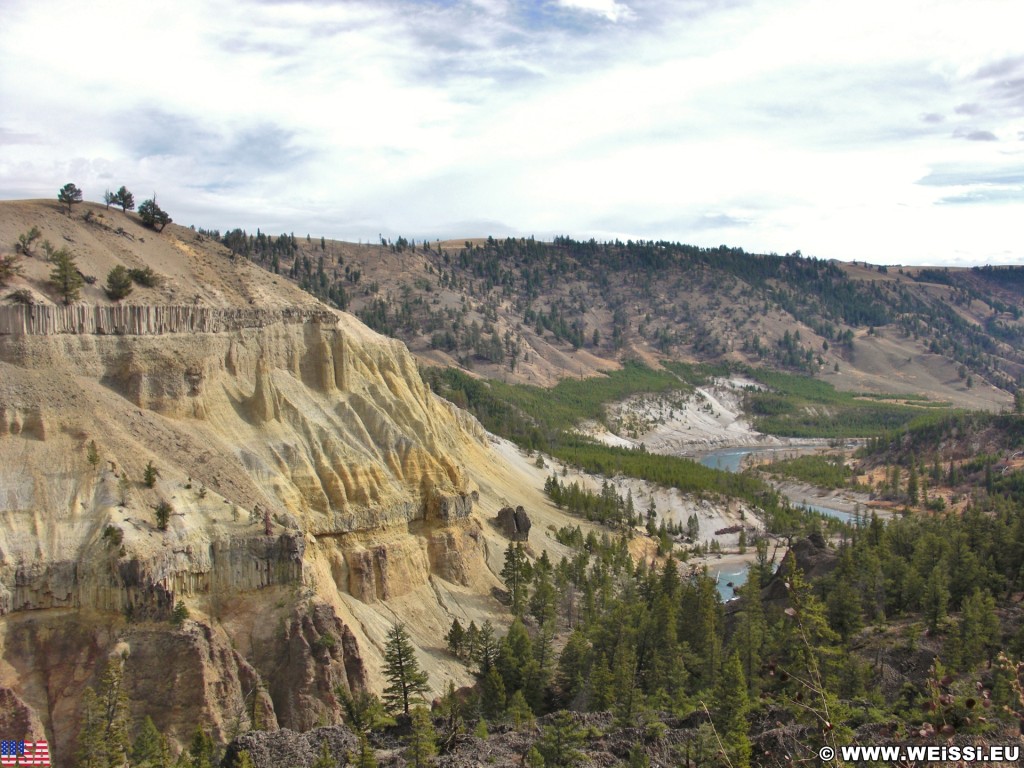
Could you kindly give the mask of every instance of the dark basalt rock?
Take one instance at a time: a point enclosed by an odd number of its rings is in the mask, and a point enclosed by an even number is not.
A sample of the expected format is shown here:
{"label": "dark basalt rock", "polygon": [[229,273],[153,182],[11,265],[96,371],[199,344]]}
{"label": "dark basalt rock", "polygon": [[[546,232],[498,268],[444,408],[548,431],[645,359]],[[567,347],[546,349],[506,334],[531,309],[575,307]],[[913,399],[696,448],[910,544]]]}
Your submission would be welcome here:
{"label": "dark basalt rock", "polygon": [[518,506],[514,509],[510,507],[504,507],[497,513],[497,523],[500,530],[512,541],[527,541],[530,529],[532,524],[526,512],[522,506]]}

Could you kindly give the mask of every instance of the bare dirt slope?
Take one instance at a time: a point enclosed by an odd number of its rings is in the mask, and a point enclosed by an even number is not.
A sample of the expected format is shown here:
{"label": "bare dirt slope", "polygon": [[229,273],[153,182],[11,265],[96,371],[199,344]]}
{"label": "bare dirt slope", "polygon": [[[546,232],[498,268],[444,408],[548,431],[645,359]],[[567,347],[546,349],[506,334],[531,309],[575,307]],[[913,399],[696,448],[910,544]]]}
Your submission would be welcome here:
{"label": "bare dirt slope", "polygon": [[55,249],[66,248],[75,259],[82,275],[95,281],[82,287],[81,302],[93,305],[112,305],[103,289],[107,274],[117,264],[130,269],[149,267],[163,280],[155,289],[137,285],[124,304],[192,304],[215,307],[260,307],[270,309],[320,306],[316,299],[284,278],[271,275],[245,259],[233,259],[229,251],[220,244],[188,228],[173,223],[158,233],[142,224],[137,215],[87,202],[74,206],[71,217],[56,201],[9,201],[0,204],[0,247],[6,252],[13,251],[20,235],[26,234],[35,226],[41,234],[31,247],[34,256],[22,260],[23,275],[14,279],[3,294],[19,289],[28,289],[37,303],[57,303],[61,299],[47,283],[52,267],[45,259],[47,241]]}

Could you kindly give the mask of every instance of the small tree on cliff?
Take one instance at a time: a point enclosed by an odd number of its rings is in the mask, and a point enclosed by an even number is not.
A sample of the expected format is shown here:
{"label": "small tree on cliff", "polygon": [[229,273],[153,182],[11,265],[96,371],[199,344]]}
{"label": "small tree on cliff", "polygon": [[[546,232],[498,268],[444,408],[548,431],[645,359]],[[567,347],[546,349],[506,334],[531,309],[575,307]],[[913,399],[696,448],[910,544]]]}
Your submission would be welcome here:
{"label": "small tree on cliff", "polygon": [[73,257],[67,249],[61,248],[53,254],[52,259],[54,266],[48,281],[61,297],[65,305],[69,305],[80,297],[80,292],[84,282]]}
{"label": "small tree on cliff", "polygon": [[133,282],[128,270],[123,265],[117,265],[110,270],[107,277],[105,291],[107,295],[111,300],[118,301],[129,296],[133,289]]}
{"label": "small tree on cliff", "polygon": [[147,199],[139,206],[138,211],[140,217],[143,223],[159,232],[168,224],[172,221],[171,217],[157,205],[155,199]]}
{"label": "small tree on cliff", "polygon": [[82,768],[111,768],[126,764],[130,748],[129,731],[129,706],[121,659],[111,659],[97,689],[88,686],[82,698],[81,728],[78,740],[78,765]]}
{"label": "small tree on cliff", "polygon": [[17,275],[21,273],[22,268],[20,262],[22,257],[17,254],[10,254],[6,255],[0,255],[0,287],[4,287]]}
{"label": "small tree on cliff", "polygon": [[57,198],[61,204],[67,205],[69,216],[71,213],[73,204],[81,202],[83,198],[83,192],[73,183],[68,182],[58,191]]}
{"label": "small tree on cliff", "polygon": [[144,470],[143,481],[147,488],[153,488],[157,479],[161,475],[159,470],[150,459]]}
{"label": "small tree on cliff", "polygon": [[114,202],[122,207],[123,212],[135,209],[135,201],[133,193],[127,190],[125,186],[121,186],[114,196]]}
{"label": "small tree on cliff", "polygon": [[528,598],[528,586],[532,576],[532,568],[526,556],[521,543],[514,544],[510,541],[506,549],[504,566],[500,574],[509,590],[513,615],[522,618],[526,607]]}
{"label": "small tree on cliff", "polygon": [[388,684],[384,691],[383,698],[385,705],[390,712],[403,711],[407,716],[410,712],[410,697],[418,694],[423,695],[428,689],[428,675],[421,670],[415,655],[411,640],[404,625],[400,623],[396,625],[389,631],[385,647],[385,663],[384,674]]}

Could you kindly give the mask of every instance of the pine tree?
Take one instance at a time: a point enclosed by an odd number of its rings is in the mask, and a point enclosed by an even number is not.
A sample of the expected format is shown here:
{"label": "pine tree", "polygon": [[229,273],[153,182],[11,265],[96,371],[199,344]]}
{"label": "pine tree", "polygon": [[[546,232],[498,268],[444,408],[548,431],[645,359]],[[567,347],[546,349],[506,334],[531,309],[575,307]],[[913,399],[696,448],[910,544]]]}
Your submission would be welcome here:
{"label": "pine tree", "polygon": [[453,748],[459,736],[465,732],[465,721],[463,711],[463,706],[456,692],[454,684],[450,679],[445,694],[441,697],[438,709],[438,714],[442,722],[440,733],[441,738],[440,743],[441,750],[447,752]]}
{"label": "pine tree", "polygon": [[960,624],[958,629],[959,643],[959,658],[954,660],[957,666],[966,671],[983,660],[988,653],[999,647],[999,620],[995,611],[995,599],[975,586],[974,592],[963,601]]}
{"label": "pine tree", "polygon": [[[487,618],[479,631],[475,645],[475,652],[472,660],[478,664],[480,674],[484,675],[494,666],[498,651],[498,643],[495,638],[493,625]],[[474,629],[474,623],[470,624],[470,630]]]}
{"label": "pine tree", "polygon": [[734,651],[723,666],[714,691],[715,713],[713,721],[732,764],[736,768],[745,768],[750,765],[751,747],[747,734],[746,714],[748,709],[747,686],[738,652]]}
{"label": "pine tree", "polygon": [[525,765],[529,768],[545,768],[545,762],[543,756],[535,745],[531,746],[524,759]]}
{"label": "pine tree", "polygon": [[478,656],[478,652],[480,635],[480,631],[475,622],[471,620],[470,625],[466,628],[464,644],[464,656],[469,659],[475,661]]}
{"label": "pine tree", "polygon": [[18,254],[0,255],[0,287],[4,287],[17,275],[21,273],[22,269],[21,261],[22,257]]}
{"label": "pine tree", "polygon": [[465,638],[466,633],[457,618],[455,618],[449,631],[446,636],[447,646],[450,652],[459,658],[463,657]]}
{"label": "pine tree", "polygon": [[545,550],[535,563],[532,576],[533,592],[529,599],[529,608],[530,614],[541,625],[554,620],[557,612],[556,607],[557,593],[553,581],[553,567]]}
{"label": "pine tree", "polygon": [[91,440],[87,449],[87,462],[95,469],[100,464],[100,457],[98,447],[95,440]]}
{"label": "pine tree", "polygon": [[165,738],[156,727],[152,719],[147,715],[132,746],[132,768],[168,768],[171,760],[168,746]]}
{"label": "pine tree", "polygon": [[511,625],[507,634],[498,644],[498,652],[495,663],[504,685],[505,690],[509,693],[522,689],[525,685],[525,679],[528,665],[534,662],[532,641],[521,619],[515,619]]}
{"label": "pine tree", "polygon": [[54,266],[49,277],[49,283],[55,289],[62,299],[65,305],[69,305],[80,297],[80,292],[84,282],[73,257],[65,247],[54,252],[52,259]]}
{"label": "pine tree", "polygon": [[123,212],[135,209],[135,202],[134,195],[122,185],[118,191],[114,194],[114,202],[122,207]]}
{"label": "pine tree", "polygon": [[67,205],[68,209],[68,215],[71,214],[73,204],[80,203],[83,198],[83,192],[73,183],[68,182],[58,191],[57,198],[61,204]]}
{"label": "pine tree", "polygon": [[170,516],[173,510],[169,502],[162,500],[155,506],[155,513],[157,521],[157,529],[164,532],[168,526]]}
{"label": "pine tree", "polygon": [[159,469],[153,464],[152,460],[149,460],[144,470],[143,481],[147,488],[153,488],[157,479],[160,475]]}
{"label": "pine tree", "polygon": [[614,704],[613,709],[615,713],[617,723],[622,727],[632,727],[634,723],[634,718],[640,709],[643,697],[636,683],[636,668],[637,664],[636,653],[631,645],[622,643],[615,656],[613,675]]}
{"label": "pine tree", "polygon": [[760,669],[763,649],[767,628],[761,596],[761,582],[759,569],[754,565],[749,568],[747,582],[741,589],[743,599],[742,608],[732,641],[735,651],[739,656],[742,670],[748,686],[748,693],[754,695],[757,691],[757,679],[756,672]]}
{"label": "pine tree", "polygon": [[589,693],[588,710],[594,712],[608,710],[613,705],[615,693],[614,685],[615,681],[613,673],[605,656],[601,654],[595,660],[589,675]]}
{"label": "pine tree", "polygon": [[528,598],[528,587],[532,574],[532,570],[521,543],[509,543],[506,550],[504,566],[500,574],[510,593],[512,611],[515,616],[522,617],[524,613]]}
{"label": "pine tree", "polygon": [[377,768],[378,764],[376,760],[375,752],[370,743],[368,738],[365,734],[359,736],[359,750],[356,763],[357,768]]}
{"label": "pine tree", "polygon": [[583,757],[578,748],[583,744],[582,730],[575,720],[573,713],[565,710],[560,710],[553,717],[536,746],[544,758],[544,764],[550,768],[557,768],[577,765]]}
{"label": "pine tree", "polygon": [[481,710],[484,716],[493,719],[497,719],[503,714],[506,704],[506,689],[501,675],[495,665],[491,665],[487,672],[483,674],[480,684],[481,688]]}
{"label": "pine tree", "polygon": [[508,702],[507,713],[509,719],[517,731],[525,730],[533,726],[535,720],[533,712],[522,690],[517,690]]}
{"label": "pine tree", "polygon": [[411,640],[403,624],[399,623],[390,630],[387,636],[384,655],[384,677],[389,682],[384,691],[383,698],[386,708],[392,712],[401,711],[408,715],[410,711],[410,697],[418,694],[422,696],[428,689],[428,676],[421,669],[416,659]]}
{"label": "pine tree", "polygon": [[157,205],[155,199],[146,199],[139,207],[138,212],[143,223],[159,232],[168,224],[172,222],[171,217]]}
{"label": "pine tree", "polygon": [[127,269],[121,265],[117,265],[110,270],[107,276],[105,291],[108,297],[114,301],[119,301],[132,293],[133,289],[133,282]]}
{"label": "pine tree", "polygon": [[589,653],[590,647],[585,635],[581,629],[577,628],[571,633],[559,658],[557,676],[558,686],[562,693],[563,701],[566,706],[573,706],[576,699],[585,688],[589,663]]}
{"label": "pine tree", "polygon": [[87,688],[83,696],[81,726],[79,737],[79,765],[83,768],[120,768],[127,760],[130,748],[128,699],[120,659],[110,661],[97,689]]}
{"label": "pine tree", "polygon": [[427,708],[423,706],[416,706],[411,713],[411,730],[407,741],[407,745],[404,755],[409,764],[416,768],[424,768],[434,763],[431,759],[437,752],[434,728]]}
{"label": "pine tree", "polygon": [[328,742],[326,739],[321,742],[320,750],[317,758],[312,764],[311,768],[339,768],[339,763],[332,753]]}
{"label": "pine tree", "polygon": [[192,768],[212,768],[218,762],[215,758],[215,746],[212,737],[198,725],[190,742],[187,750],[191,763]]}
{"label": "pine tree", "polygon": [[911,458],[909,472],[907,483],[907,496],[909,504],[916,505],[919,503],[919,485],[917,463],[913,456]]}
{"label": "pine tree", "polygon": [[946,618],[950,596],[947,579],[942,564],[936,564],[932,570],[925,588],[925,592],[922,599],[922,608],[929,625],[929,629],[933,632],[937,630],[940,623]]}
{"label": "pine tree", "polygon": [[374,693],[361,689],[350,691],[341,685],[334,689],[344,711],[345,723],[358,734],[366,736],[374,729],[394,722],[386,713],[380,700]]}

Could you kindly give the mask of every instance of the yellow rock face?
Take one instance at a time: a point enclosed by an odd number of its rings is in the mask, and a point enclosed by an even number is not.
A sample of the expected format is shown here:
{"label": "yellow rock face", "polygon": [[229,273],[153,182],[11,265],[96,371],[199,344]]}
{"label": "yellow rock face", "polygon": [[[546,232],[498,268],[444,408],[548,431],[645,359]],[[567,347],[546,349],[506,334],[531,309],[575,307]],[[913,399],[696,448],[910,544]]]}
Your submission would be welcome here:
{"label": "yellow rock face", "polygon": [[[466,456],[483,450],[483,432],[429,392],[404,346],[370,332],[348,316],[338,314],[337,322],[277,323],[219,333],[105,336],[73,334],[0,336],[0,615],[0,637],[17,627],[43,638],[72,618],[83,634],[95,622],[121,628],[98,636],[87,659],[71,669],[64,665],[46,671],[23,644],[5,643],[0,688],[28,729],[42,727],[60,746],[73,744],[79,694],[102,673],[107,653],[122,641],[140,663],[162,647],[234,647],[233,625],[255,638],[266,605],[240,598],[272,592],[289,632],[252,642],[249,661],[225,651],[198,654],[200,673],[184,675],[172,693],[180,705],[158,725],[187,738],[185,720],[223,723],[246,696],[245,683],[261,691],[264,723],[304,727],[340,717],[332,687],[366,684],[360,641],[340,618],[329,642],[291,613],[307,601],[344,616],[348,599],[371,606],[421,590],[433,576],[465,586],[473,569],[486,572],[472,510]],[[42,694],[28,682],[41,675],[51,682],[64,678],[70,700],[57,718],[50,716]],[[187,637],[165,622],[180,599],[194,607]],[[286,657],[306,684],[270,679]],[[337,670],[324,679],[315,657],[331,650]],[[132,698],[141,711],[157,711],[148,693],[139,685]],[[166,530],[159,530],[155,508],[164,502],[170,507]],[[149,462],[160,472],[150,488],[144,480]],[[323,562],[332,578],[317,579]]]}

